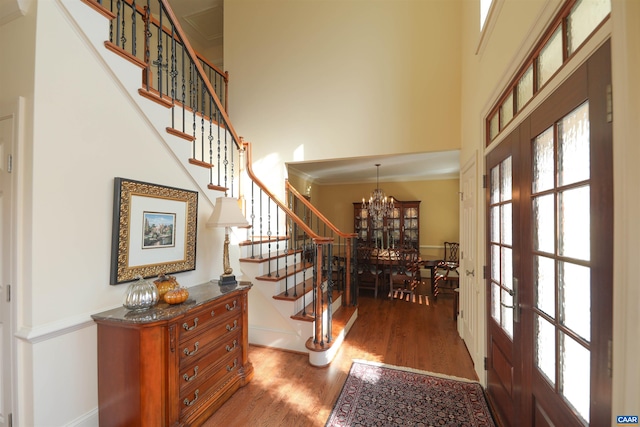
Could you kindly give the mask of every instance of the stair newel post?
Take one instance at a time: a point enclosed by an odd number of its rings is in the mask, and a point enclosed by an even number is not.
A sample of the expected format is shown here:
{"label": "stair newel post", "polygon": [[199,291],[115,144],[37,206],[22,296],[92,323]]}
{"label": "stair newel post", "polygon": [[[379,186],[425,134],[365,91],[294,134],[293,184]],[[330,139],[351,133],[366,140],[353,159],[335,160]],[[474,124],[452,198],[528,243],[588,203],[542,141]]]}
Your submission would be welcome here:
{"label": "stair newel post", "polygon": [[333,288],[334,284],[333,279],[333,270],[332,272],[333,264],[333,242],[326,245],[327,252],[324,261],[327,267],[327,314],[327,341],[328,343],[332,342],[332,314],[333,292]]}
{"label": "stair newel post", "polygon": [[322,268],[318,269],[318,265],[322,266],[322,243],[315,242],[314,260],[313,267],[314,289],[314,306],[315,332],[314,343],[324,346],[323,327],[322,290]]}

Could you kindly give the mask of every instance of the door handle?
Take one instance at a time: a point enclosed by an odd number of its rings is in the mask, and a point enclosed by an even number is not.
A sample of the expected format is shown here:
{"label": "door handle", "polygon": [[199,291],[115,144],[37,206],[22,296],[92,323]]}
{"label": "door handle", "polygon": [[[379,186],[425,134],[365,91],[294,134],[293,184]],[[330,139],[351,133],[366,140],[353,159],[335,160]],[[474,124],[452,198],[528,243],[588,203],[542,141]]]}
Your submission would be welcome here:
{"label": "door handle", "polygon": [[470,276],[475,277],[475,269],[470,271],[468,270],[465,271],[466,275],[466,276]]}
{"label": "door handle", "polygon": [[519,323],[520,319],[520,315],[519,292],[519,282],[515,276],[513,279],[513,290],[506,290],[513,298],[513,305],[507,305],[500,301],[500,305],[505,308],[514,309],[513,318],[513,322]]}

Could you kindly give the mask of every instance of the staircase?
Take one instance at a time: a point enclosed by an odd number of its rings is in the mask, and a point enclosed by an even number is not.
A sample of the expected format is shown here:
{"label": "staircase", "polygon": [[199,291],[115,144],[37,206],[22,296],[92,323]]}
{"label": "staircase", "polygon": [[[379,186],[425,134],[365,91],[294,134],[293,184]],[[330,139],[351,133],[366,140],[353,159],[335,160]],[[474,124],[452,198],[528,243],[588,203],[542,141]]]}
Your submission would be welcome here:
{"label": "staircase", "polygon": [[[221,196],[237,197],[250,223],[246,238],[240,245],[241,277],[254,283],[249,295],[249,343],[309,354],[309,363],[314,366],[325,366],[330,363],[357,317],[357,310],[350,263],[355,235],[341,232],[286,182],[288,204],[279,200],[252,171],[251,144],[238,137],[220,99],[226,104],[228,75],[198,56],[193,50],[166,0],[59,0],[87,42],[93,46],[97,58],[104,63],[151,124],[166,147],[175,155],[176,163],[188,173],[204,195],[212,201]],[[293,205],[302,210],[304,218],[292,210]]]}

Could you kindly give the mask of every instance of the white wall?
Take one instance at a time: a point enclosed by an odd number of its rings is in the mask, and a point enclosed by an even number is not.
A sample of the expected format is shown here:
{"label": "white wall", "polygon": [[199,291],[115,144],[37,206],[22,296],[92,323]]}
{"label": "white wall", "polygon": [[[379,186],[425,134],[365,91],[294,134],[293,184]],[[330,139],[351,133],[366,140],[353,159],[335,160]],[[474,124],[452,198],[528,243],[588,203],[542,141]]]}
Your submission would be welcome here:
{"label": "white wall", "polygon": [[[24,183],[20,196],[17,251],[14,264],[19,280],[15,285],[18,316],[16,322],[18,373],[17,400],[19,406],[14,414],[15,425],[32,426],[97,425],[97,379],[96,328],[89,315],[121,305],[127,284],[109,286],[110,272],[114,176],[199,191],[199,187],[178,161],[162,139],[164,132],[147,119],[137,103],[130,96],[114,77],[60,3],[52,1],[37,2],[27,15],[0,27],[0,46],[3,51],[0,100],[3,105],[22,95],[26,98],[26,110],[23,155],[15,161],[14,178]],[[200,192],[198,202],[198,227],[195,271],[174,274],[182,285],[191,286],[208,281],[221,273],[223,231],[204,227],[217,193],[205,194]],[[160,109],[170,123],[168,111],[147,101],[151,109]],[[98,15],[84,4],[74,1],[92,17]],[[99,19],[103,26],[104,40],[108,38],[108,21]],[[131,67],[135,79],[141,79],[141,70]]]}
{"label": "white wall", "polygon": [[230,73],[230,113],[235,127],[245,139],[254,142],[254,171],[273,188],[282,188],[285,161],[339,158],[385,154],[449,150],[459,148],[460,72],[460,2],[447,0],[427,1],[367,1],[236,0],[225,2],[225,67]]}

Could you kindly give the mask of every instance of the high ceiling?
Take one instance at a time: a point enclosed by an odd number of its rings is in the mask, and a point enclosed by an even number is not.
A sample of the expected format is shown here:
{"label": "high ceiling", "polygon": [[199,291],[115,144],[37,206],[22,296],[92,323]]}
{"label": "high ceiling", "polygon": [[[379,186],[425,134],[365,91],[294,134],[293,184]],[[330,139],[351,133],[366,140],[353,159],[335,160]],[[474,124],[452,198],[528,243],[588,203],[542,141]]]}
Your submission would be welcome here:
{"label": "high ceiling", "polygon": [[[459,150],[455,151],[360,157],[344,159],[330,159],[319,161],[297,162],[288,163],[288,167],[298,174],[318,184],[358,183],[376,182],[376,163],[382,164],[379,169],[380,182],[457,178],[459,173]],[[180,23],[196,50],[202,52],[222,52],[223,42],[223,0],[168,0]],[[208,58],[217,65],[222,66],[222,58]]]}
{"label": "high ceiling", "polygon": [[379,171],[380,181],[387,182],[458,178],[459,174],[459,150],[441,152],[403,154],[380,156],[374,156],[326,160],[322,161],[294,162],[288,163],[289,170],[301,176],[311,178],[316,184],[364,183],[375,182],[377,178],[377,171],[376,164],[380,164]]}

